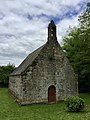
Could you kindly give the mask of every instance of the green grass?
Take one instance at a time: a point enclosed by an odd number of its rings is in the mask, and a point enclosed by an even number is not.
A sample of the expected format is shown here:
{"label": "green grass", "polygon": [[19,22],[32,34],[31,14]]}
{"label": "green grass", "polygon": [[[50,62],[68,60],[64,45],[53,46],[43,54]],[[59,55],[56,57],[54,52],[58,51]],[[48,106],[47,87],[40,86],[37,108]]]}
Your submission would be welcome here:
{"label": "green grass", "polygon": [[37,104],[25,106],[19,106],[9,94],[8,91],[8,89],[4,88],[0,88],[0,120],[90,120],[90,94],[86,93],[82,94],[80,94],[80,97],[84,99],[86,104],[86,107],[84,111],[83,112],[75,113],[71,113],[66,111],[65,103],[63,102],[62,102],[55,104],[51,105],[43,104]]}

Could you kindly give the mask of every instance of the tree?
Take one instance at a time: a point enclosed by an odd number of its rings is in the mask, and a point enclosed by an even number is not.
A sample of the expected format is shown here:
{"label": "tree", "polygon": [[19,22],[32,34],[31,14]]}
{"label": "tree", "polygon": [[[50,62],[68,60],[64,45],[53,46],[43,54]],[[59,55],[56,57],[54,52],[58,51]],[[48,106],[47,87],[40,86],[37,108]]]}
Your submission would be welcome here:
{"label": "tree", "polygon": [[79,19],[81,29],[84,31],[85,30],[90,30],[90,3],[88,3],[87,6],[86,10],[80,15],[78,21]]}
{"label": "tree", "polygon": [[15,67],[12,63],[12,66],[10,63],[6,66],[0,66],[0,86],[7,86],[9,81],[9,76],[11,72],[15,69]]}
{"label": "tree", "polygon": [[87,8],[79,17],[79,27],[74,27],[76,28],[71,29],[70,34],[69,32],[68,36],[64,37],[64,41],[63,48],[65,50],[66,54],[75,70],[76,73],[78,73],[79,83],[79,89],[81,92],[90,91],[90,5],[88,2]]}

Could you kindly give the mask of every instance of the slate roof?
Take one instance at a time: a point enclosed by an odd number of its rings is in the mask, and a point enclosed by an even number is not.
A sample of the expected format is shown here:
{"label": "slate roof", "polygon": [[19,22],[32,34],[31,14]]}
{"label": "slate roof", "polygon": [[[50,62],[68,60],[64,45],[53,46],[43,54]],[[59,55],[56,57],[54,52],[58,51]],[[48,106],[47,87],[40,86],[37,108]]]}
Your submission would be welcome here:
{"label": "slate roof", "polygon": [[45,45],[42,46],[33,52],[29,54],[23,62],[9,75],[18,75],[25,71],[25,70],[28,66],[32,64],[32,63],[39,54],[41,50],[42,50]]}

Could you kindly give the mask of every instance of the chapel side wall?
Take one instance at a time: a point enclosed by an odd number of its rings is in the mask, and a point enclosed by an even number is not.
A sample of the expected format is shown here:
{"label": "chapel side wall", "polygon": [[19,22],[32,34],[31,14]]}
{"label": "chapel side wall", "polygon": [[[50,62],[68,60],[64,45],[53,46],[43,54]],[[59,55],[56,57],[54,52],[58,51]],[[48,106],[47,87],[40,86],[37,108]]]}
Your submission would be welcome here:
{"label": "chapel side wall", "polygon": [[15,75],[9,77],[9,90],[17,99],[18,100],[22,99],[22,79],[20,75],[16,75],[14,76]]}

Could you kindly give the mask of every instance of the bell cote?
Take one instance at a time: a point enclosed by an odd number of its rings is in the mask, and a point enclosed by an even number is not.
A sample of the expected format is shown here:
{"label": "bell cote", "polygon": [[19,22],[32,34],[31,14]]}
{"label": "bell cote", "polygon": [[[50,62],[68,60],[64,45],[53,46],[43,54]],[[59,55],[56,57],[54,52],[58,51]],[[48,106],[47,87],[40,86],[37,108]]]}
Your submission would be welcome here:
{"label": "bell cote", "polygon": [[49,42],[53,42],[57,40],[56,33],[56,26],[53,20],[52,19],[48,26],[48,40]]}

